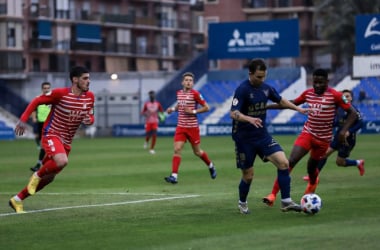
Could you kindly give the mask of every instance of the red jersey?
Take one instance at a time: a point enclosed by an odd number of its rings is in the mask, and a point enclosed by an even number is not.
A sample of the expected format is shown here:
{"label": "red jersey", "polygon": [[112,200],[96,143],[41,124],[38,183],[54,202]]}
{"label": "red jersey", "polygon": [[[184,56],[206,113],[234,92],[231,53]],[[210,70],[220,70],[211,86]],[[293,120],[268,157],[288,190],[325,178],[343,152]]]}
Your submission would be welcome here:
{"label": "red jersey", "polygon": [[184,111],[186,107],[191,108],[189,109],[193,110],[197,109],[198,104],[202,105],[202,106],[206,104],[206,102],[198,91],[192,89],[186,92],[182,90],[177,91],[177,95],[178,115],[178,121],[177,126],[182,127],[189,128],[194,127],[198,127],[198,123],[197,116],[194,114],[188,114]]}
{"label": "red jersey", "polygon": [[161,105],[158,101],[150,102],[152,101],[146,101],[144,105],[141,113],[146,116],[146,123],[159,123],[158,112],[164,112],[164,111]]}
{"label": "red jersey", "polygon": [[310,110],[308,116],[308,118],[303,127],[303,132],[309,133],[321,140],[327,141],[331,141],[333,134],[333,125],[336,109],[340,107],[345,110],[349,109],[351,105],[344,97],[342,93],[328,87],[326,91],[322,95],[318,95],[314,93],[314,89],[312,88],[305,91],[298,97],[293,101],[297,105],[307,103]]}
{"label": "red jersey", "polygon": [[59,137],[64,144],[71,144],[73,138],[78,128],[84,119],[89,115],[92,122],[94,119],[93,113],[94,103],[94,94],[89,91],[82,93],[79,97],[71,92],[71,88],[58,88],[46,94],[36,97],[28,106],[22,115],[20,119],[22,122],[26,122],[31,114],[39,104],[52,104],[51,110],[44,124],[43,131],[43,136],[52,136]]}

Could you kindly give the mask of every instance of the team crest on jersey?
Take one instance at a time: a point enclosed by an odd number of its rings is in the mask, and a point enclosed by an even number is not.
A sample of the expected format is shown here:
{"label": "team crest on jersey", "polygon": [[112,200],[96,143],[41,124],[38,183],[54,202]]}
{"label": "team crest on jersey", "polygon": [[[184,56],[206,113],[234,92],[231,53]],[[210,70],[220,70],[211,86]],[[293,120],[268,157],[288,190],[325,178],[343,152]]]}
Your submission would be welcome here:
{"label": "team crest on jersey", "polygon": [[234,98],[232,102],[232,105],[235,106],[239,103],[237,102],[239,102],[237,98]]}
{"label": "team crest on jersey", "polygon": [[267,90],[265,90],[263,91],[266,97],[268,97],[269,93],[269,91]]}
{"label": "team crest on jersey", "polygon": [[87,104],[85,102],[83,105],[83,109],[86,109],[87,108]]}
{"label": "team crest on jersey", "polygon": [[254,98],[254,94],[252,93],[250,93],[250,99],[253,99]]}

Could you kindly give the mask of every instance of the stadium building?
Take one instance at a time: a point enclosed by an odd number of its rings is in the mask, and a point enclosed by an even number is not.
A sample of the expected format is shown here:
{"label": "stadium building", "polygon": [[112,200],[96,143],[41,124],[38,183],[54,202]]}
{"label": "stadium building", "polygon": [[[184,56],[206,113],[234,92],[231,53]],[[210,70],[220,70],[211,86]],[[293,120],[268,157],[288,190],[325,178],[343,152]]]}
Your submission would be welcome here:
{"label": "stadium building", "polygon": [[[69,68],[74,65],[85,65],[91,72],[91,88],[97,96],[97,127],[108,131],[116,124],[142,124],[139,112],[149,90],[157,90],[157,97],[165,107],[173,104],[182,73],[186,71],[193,71],[197,77],[196,89],[201,90],[211,105],[211,111],[201,116],[200,121],[205,124],[230,124],[226,108],[236,84],[246,77],[244,67],[251,58],[209,58],[208,49],[218,43],[210,44],[209,29],[213,24],[237,22],[262,22],[276,20],[297,20],[299,36],[299,49],[297,56],[271,57],[265,58],[271,68],[267,80],[291,100],[295,90],[299,91],[304,88],[309,80],[308,76],[313,68],[339,69],[338,59],[328,52],[329,41],[321,39],[321,25],[324,18],[316,16],[316,9],[312,1],[298,0],[247,0],[241,1],[219,0],[93,0],[0,0],[0,71],[0,107],[4,116],[19,115],[31,99],[39,93],[41,81],[51,81],[54,87],[69,86],[67,74]],[[368,101],[360,103],[367,120],[379,120],[376,106],[380,97],[378,79],[374,77],[353,80],[345,77],[351,74],[350,67],[344,67],[331,73],[332,82],[341,88],[345,87],[353,89],[357,97],[360,91],[366,91]],[[271,122],[303,122],[291,114],[281,114],[274,111],[268,117]],[[239,41],[241,35],[231,32],[229,36]],[[167,118],[168,125],[175,123],[175,116]],[[8,127],[13,125],[7,121]]]}

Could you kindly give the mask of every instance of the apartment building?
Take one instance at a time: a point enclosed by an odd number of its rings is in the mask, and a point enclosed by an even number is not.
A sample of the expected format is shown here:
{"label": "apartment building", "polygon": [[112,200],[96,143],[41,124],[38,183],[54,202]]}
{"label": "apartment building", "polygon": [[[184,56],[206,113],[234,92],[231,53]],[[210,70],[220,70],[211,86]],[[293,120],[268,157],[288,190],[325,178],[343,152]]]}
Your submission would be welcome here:
{"label": "apartment building", "polygon": [[204,36],[198,20],[201,12],[194,10],[189,1],[183,0],[49,0],[0,0],[0,59],[0,73],[61,72],[67,72],[68,68],[75,64],[85,65],[93,72],[160,71],[175,71],[182,67],[197,51],[195,44]]}
{"label": "apartment building", "polygon": [[[315,15],[316,11],[312,0],[92,0],[0,0],[0,70],[0,74],[8,73],[53,72],[67,72],[68,68],[75,64],[85,65],[93,72],[162,71],[175,71],[181,68],[200,51],[207,50],[207,28],[209,23],[222,22],[250,21],[298,18],[300,27],[300,56],[296,58],[281,58],[268,60],[270,66],[303,66],[331,68],[334,63],[334,57],[325,50],[329,42],[321,39],[320,32],[321,20]],[[244,60],[219,60],[210,62],[210,67],[218,69],[241,69],[249,59]]]}

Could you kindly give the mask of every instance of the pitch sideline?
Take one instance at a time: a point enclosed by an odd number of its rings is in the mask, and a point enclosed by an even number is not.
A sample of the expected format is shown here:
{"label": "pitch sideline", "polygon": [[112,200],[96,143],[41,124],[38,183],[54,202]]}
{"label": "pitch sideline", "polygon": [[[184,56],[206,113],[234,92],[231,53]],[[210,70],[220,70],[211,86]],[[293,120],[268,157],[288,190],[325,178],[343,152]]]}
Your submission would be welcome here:
{"label": "pitch sideline", "polygon": [[64,210],[82,208],[101,207],[112,206],[116,206],[130,204],[134,204],[150,202],[162,201],[167,200],[182,199],[199,197],[201,195],[184,195],[180,196],[177,196],[158,198],[147,199],[131,201],[120,202],[110,203],[97,204],[87,205],[71,206],[63,207],[51,208],[36,210],[32,210],[26,211],[26,213],[19,214],[14,212],[10,213],[0,213],[0,217],[10,216],[14,215],[18,215],[36,213],[48,212],[53,211]]}

